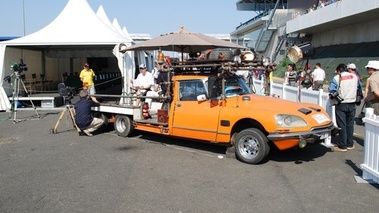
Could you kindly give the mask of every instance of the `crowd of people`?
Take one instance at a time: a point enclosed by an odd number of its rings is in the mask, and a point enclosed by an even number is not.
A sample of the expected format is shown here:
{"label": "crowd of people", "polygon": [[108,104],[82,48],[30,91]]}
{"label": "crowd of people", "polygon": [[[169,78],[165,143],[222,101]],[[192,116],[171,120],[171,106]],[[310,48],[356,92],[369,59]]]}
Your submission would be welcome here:
{"label": "crowd of people", "polygon": [[287,65],[287,71],[285,72],[284,79],[285,84],[289,85],[290,86],[301,86],[301,88],[310,89],[316,90],[323,89],[324,82],[326,77],[326,75],[325,71],[321,68],[321,64],[320,63],[316,63],[314,70],[312,70],[312,66],[309,64],[306,65],[305,69],[302,69],[296,70],[296,65],[292,63]]}
{"label": "crowd of people", "polygon": [[[316,10],[327,6],[335,3],[338,2],[343,1],[341,0],[320,0],[322,1],[318,1],[318,5],[314,4],[304,11],[304,14],[310,13]],[[294,18],[300,16],[301,14],[300,12],[296,12],[294,15]]]}

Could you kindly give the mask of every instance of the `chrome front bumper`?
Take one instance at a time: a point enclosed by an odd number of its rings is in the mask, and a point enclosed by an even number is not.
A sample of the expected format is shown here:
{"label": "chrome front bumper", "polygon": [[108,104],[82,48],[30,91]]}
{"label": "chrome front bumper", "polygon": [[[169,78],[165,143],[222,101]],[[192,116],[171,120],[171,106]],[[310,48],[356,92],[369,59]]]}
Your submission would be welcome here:
{"label": "chrome front bumper", "polygon": [[323,128],[314,129],[310,131],[304,132],[284,133],[283,134],[277,133],[270,133],[267,137],[269,140],[274,141],[278,140],[295,139],[302,139],[302,138],[306,139],[308,143],[310,143],[314,142],[318,139],[322,140],[330,136],[334,135],[338,133],[340,129],[332,124],[329,125]]}

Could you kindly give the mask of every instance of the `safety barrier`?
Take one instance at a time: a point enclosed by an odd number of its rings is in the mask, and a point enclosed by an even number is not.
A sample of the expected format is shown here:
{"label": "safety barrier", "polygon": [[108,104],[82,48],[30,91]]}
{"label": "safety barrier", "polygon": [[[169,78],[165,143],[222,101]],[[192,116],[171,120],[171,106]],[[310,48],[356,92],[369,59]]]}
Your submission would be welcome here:
{"label": "safety barrier", "polygon": [[362,179],[372,182],[379,183],[379,116],[376,116],[370,113],[366,113],[366,117],[362,119],[365,123],[365,129],[364,152],[364,162],[360,165],[362,170]]}

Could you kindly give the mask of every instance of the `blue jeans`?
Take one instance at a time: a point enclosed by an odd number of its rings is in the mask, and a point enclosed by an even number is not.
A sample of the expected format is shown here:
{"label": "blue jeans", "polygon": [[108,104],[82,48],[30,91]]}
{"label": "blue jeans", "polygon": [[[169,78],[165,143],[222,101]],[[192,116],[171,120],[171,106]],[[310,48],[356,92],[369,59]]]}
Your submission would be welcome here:
{"label": "blue jeans", "polygon": [[337,144],[339,148],[347,149],[345,148],[350,147],[354,145],[353,141],[354,125],[354,120],[356,111],[356,107],[355,103],[341,103],[337,105],[336,105],[335,109],[337,125],[341,128],[339,135],[340,140]]}

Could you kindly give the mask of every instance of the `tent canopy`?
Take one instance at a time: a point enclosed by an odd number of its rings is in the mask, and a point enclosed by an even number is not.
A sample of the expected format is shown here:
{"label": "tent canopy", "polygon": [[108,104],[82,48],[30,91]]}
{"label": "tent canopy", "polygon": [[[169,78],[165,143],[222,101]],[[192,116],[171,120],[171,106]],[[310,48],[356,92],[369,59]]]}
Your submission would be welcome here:
{"label": "tent canopy", "polygon": [[[92,9],[86,0],[69,0],[67,4],[60,14],[49,24],[40,30],[31,34],[16,39],[0,42],[0,77],[4,78],[9,72],[8,64],[4,64],[6,60],[16,61],[20,60],[15,58],[5,59],[7,48],[10,47],[17,48],[21,50],[34,50],[43,52],[43,55],[51,58],[100,57],[117,57],[119,64],[123,64],[121,61],[125,59],[122,55],[118,54],[118,44],[123,43],[129,46],[133,42],[129,36],[119,32],[114,26],[106,23],[107,16],[99,17]],[[9,109],[9,101],[5,94],[2,81],[0,83],[0,110]],[[127,67],[119,67],[125,75],[123,68],[127,69]],[[132,60],[130,63],[134,63]]]}

